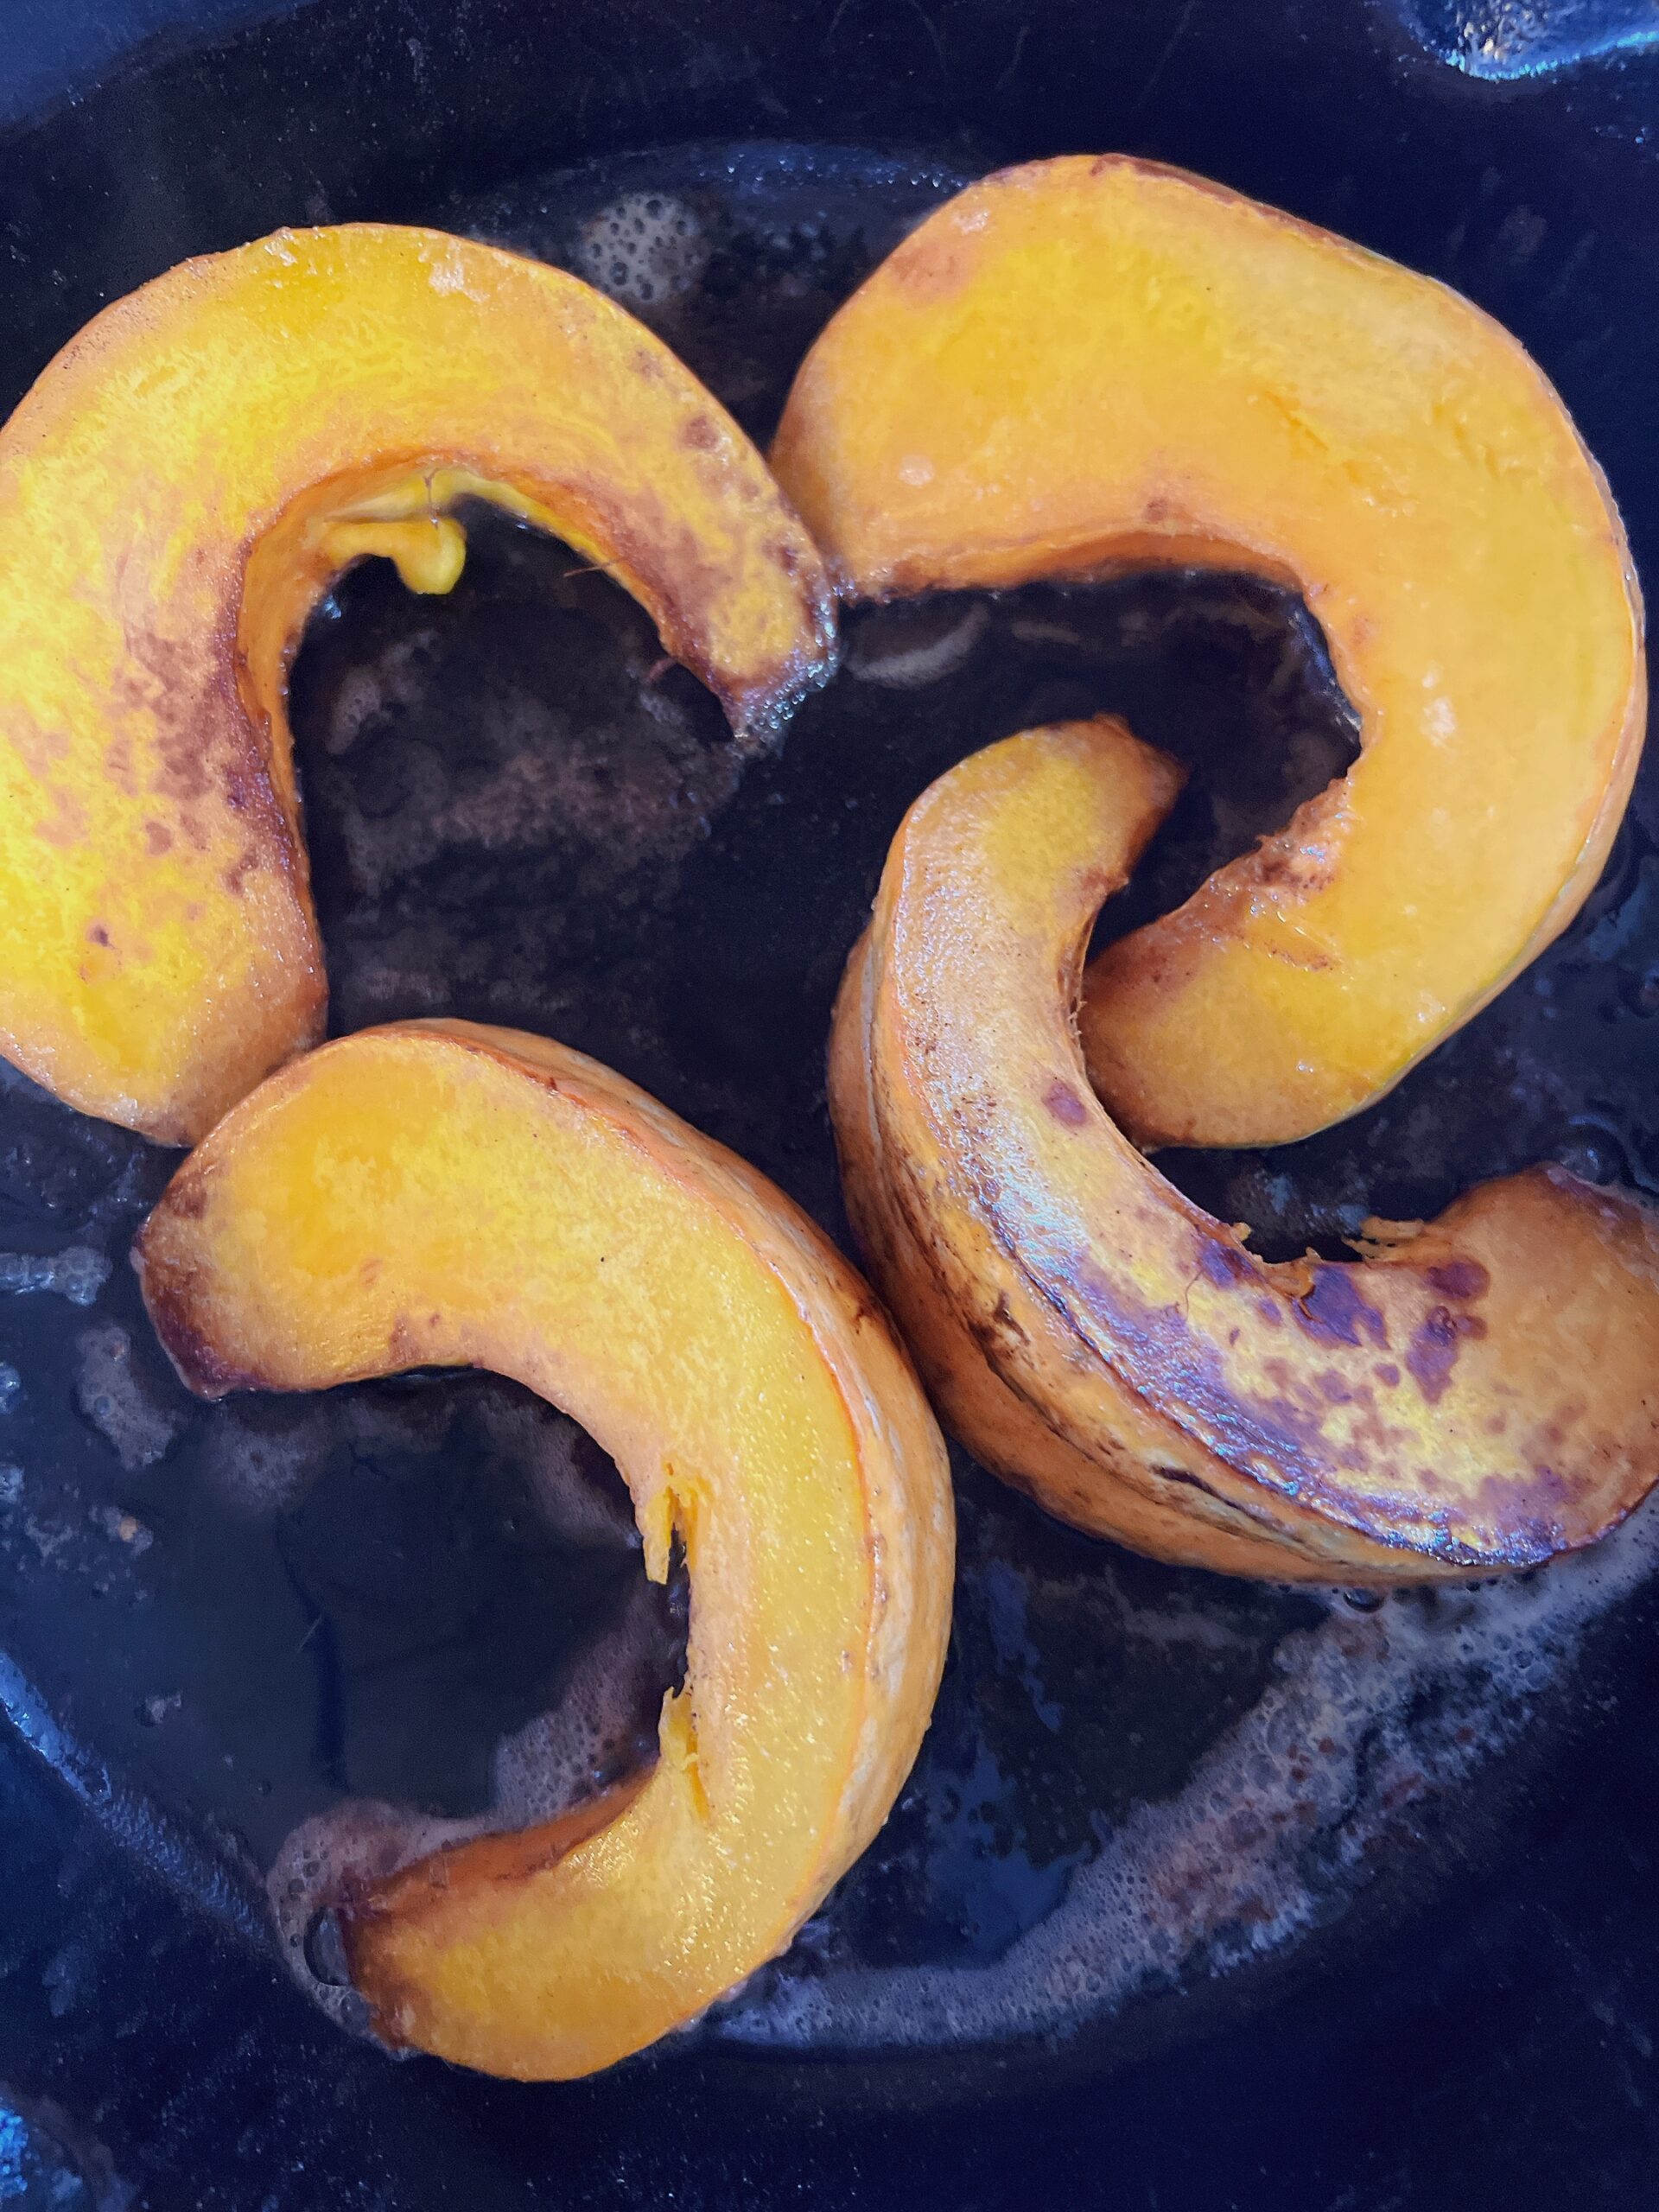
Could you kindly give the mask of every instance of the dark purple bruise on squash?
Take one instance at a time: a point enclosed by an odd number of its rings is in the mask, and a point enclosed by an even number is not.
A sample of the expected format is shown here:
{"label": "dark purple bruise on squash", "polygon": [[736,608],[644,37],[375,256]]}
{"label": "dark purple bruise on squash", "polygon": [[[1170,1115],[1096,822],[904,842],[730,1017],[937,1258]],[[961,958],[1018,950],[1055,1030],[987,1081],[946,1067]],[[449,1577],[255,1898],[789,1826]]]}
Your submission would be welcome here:
{"label": "dark purple bruise on squash", "polygon": [[1253,1272],[1253,1263],[1249,1255],[1226,1237],[1211,1234],[1199,1236],[1197,1241],[1197,1255],[1199,1267],[1211,1281],[1223,1287],[1248,1277]]}
{"label": "dark purple bruise on squash", "polygon": [[1482,1264],[1471,1259],[1459,1258],[1427,1268],[1426,1278],[1429,1287],[1442,1297],[1461,1300],[1473,1300],[1484,1295],[1490,1288],[1490,1274]]}
{"label": "dark purple bruise on squash", "polygon": [[1468,1314],[1455,1314],[1446,1306],[1436,1306],[1430,1312],[1414,1333],[1404,1363],[1429,1404],[1436,1403],[1444,1393],[1456,1363],[1463,1338],[1485,1336],[1486,1323]]}
{"label": "dark purple bruise on squash", "polygon": [[[1324,1414],[1311,1402],[1302,1402],[1300,1389],[1284,1390],[1280,1396],[1242,1395],[1229,1383],[1217,1348],[1195,1333],[1178,1306],[1149,1307],[1121,1293],[1085,1251],[1063,1270],[1063,1278],[1109,1332],[1129,1350],[1128,1372],[1179,1374],[1182,1399],[1212,1449],[1237,1466],[1264,1456],[1285,1478],[1324,1488],[1332,1467],[1363,1474],[1370,1466],[1370,1454],[1357,1438],[1338,1442],[1324,1433]],[[1271,1370],[1287,1372],[1281,1363],[1271,1363]]]}
{"label": "dark purple bruise on squash", "polygon": [[1389,1348],[1388,1327],[1381,1311],[1362,1297],[1354,1282],[1355,1270],[1344,1265],[1331,1264],[1317,1267],[1313,1285],[1305,1296],[1294,1301],[1291,1309],[1306,1333],[1318,1339],[1359,1346],[1362,1330],[1376,1349]]}
{"label": "dark purple bruise on squash", "polygon": [[1065,1126],[1073,1128],[1082,1128],[1088,1119],[1088,1109],[1076,1091],[1061,1078],[1057,1077],[1050,1082],[1044,1094],[1044,1103],[1050,1114]]}

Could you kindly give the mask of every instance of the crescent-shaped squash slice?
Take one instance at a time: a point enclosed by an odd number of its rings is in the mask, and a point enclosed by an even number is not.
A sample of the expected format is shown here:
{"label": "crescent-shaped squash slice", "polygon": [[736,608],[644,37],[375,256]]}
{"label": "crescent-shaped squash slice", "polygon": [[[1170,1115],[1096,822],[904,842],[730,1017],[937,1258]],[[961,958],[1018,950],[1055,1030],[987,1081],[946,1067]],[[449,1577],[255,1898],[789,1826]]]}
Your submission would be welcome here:
{"label": "crescent-shaped squash slice", "polygon": [[1491,997],[1570,920],[1597,878],[1628,797],[1646,718],[1641,608],[1624,533],[1603,480],[1555,394],[1513,338],[1441,285],[1220,188],[1140,161],[1064,158],[993,175],[931,215],[832,319],[800,370],[772,451],[773,467],[849,592],[870,598],[1168,563],[1251,571],[1297,588],[1319,620],[1362,730],[1357,764],[1258,849],[1214,875],[1184,907],[1112,946],[1090,971],[1081,1020],[1091,1075],[1111,1110],[1141,1144],[1267,1145],[1302,1136],[1371,1102]]}
{"label": "crescent-shaped squash slice", "polygon": [[149,1310],[185,1380],[208,1395],[242,1387],[307,1390],[432,1363],[483,1366],[517,1379],[570,1412],[616,1459],[632,1491],[651,1575],[665,1577],[672,1537],[683,1540],[691,1593],[687,1676],[663,1708],[659,1758],[641,1787],[556,1827],[459,1846],[396,1877],[351,1908],[346,1942],[353,1975],[385,2037],[503,2075],[568,2078],[609,2064],[692,2017],[779,1950],[877,1831],[916,1755],[939,1677],[949,1620],[954,1519],[943,1443],[912,1372],[861,1282],[792,1205],[751,1170],[607,1069],[541,1039],[455,1023],[373,1030],[325,1047],[270,1078],[186,1162],[143,1230],[137,1254]]}
{"label": "crescent-shaped squash slice", "polygon": [[414,589],[448,591],[460,573],[465,543],[448,507],[480,495],[557,535],[613,572],[648,609],[669,648],[718,694],[738,725],[766,722],[829,665],[832,609],[819,558],[747,440],[669,349],[616,305],[569,275],[518,256],[429,231],[366,225],[290,233],[179,267],[105,310],[49,365],[0,435],[0,1052],[74,1105],[173,1142],[194,1140],[268,1071],[320,1036],[327,985],[309,894],[285,707],[286,673],[308,611],[340,568],[367,554],[390,555]]}
{"label": "crescent-shaped squash slice", "polygon": [[876,1277],[964,1442],[1064,1517],[1173,1560],[1294,1579],[1408,1581],[1525,1566],[1592,1541],[1624,1516],[1659,1475],[1659,1223],[1636,1203],[1546,1167],[1478,1187],[1411,1239],[1355,1263],[1264,1263],[1161,1178],[1090,1095],[1072,1020],[1084,948],[1101,900],[1121,885],[1175,786],[1170,765],[1107,719],[1028,733],[970,757],[916,802],[890,852],[869,931],[850,968],[836,1015],[831,1101],[853,1206]]}

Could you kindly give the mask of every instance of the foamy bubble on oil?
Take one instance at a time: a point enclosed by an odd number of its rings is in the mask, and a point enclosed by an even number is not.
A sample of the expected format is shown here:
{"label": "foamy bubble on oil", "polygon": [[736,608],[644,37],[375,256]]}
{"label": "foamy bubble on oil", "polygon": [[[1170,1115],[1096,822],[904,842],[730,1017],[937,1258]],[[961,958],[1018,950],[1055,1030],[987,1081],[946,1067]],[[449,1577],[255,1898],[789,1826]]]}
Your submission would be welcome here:
{"label": "foamy bubble on oil", "polygon": [[698,287],[712,251],[704,223],[690,203],[674,194],[657,191],[624,192],[581,225],[576,257],[580,274],[618,302],[636,311],[660,308]]}
{"label": "foamy bubble on oil", "polygon": [[1153,1986],[1217,1980],[1248,1962],[1288,1950],[1343,1908],[1401,1822],[1439,1799],[1480,1788],[1482,1771],[1538,1723],[1540,1705],[1597,1625],[1659,1569],[1659,1511],[1646,1508],[1599,1546],[1519,1580],[1396,1594],[1373,1612],[1357,1612],[1332,1591],[1318,1624],[1288,1634],[1276,1649],[1274,1675],[1253,1707],[1213,1745],[1173,1798],[1137,1807],[1073,1876],[1060,1904],[995,1959],[870,1969],[788,1955],[715,2015],[710,2032],[730,2044],[798,2050],[938,2050],[1062,2035],[1113,2016]]}

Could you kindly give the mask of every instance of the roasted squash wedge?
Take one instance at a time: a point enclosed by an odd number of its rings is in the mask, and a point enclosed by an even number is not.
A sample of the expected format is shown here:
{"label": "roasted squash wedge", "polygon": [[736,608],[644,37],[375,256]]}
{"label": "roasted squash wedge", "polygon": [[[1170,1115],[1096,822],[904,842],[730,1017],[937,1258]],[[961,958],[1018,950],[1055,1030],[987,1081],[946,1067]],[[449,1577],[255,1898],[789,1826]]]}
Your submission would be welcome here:
{"label": "roasted squash wedge", "polygon": [[772,453],[774,469],[849,594],[870,599],[1170,563],[1249,571],[1296,587],[1319,622],[1362,731],[1357,764],[1255,851],[1212,877],[1183,907],[1109,948],[1089,974],[1081,1021],[1092,1077],[1121,1125],[1141,1144],[1267,1145],[1302,1136],[1367,1104],[1479,1007],[1567,925],[1595,881],[1627,800],[1646,720],[1641,607],[1624,533],[1605,484],[1556,395],[1514,339],[1445,287],[1231,192],[1143,161],[1114,157],[1045,162],[987,178],[929,217],[830,321],[800,369]]}
{"label": "roasted squash wedge", "polygon": [[351,1968],[385,2036],[492,2072],[526,2078],[577,2076],[612,2063],[695,2015],[780,1948],[879,1828],[917,1752],[938,1685],[949,1620],[954,1522],[944,1446],[913,1376],[865,1287],[811,1224],[758,1175],[610,1071],[543,1040],[454,1023],[375,1030],[325,1047],[276,1075],[225,1120],[182,1167],[143,1230],[137,1256],[150,1313],[185,1380],[207,1395],[243,1387],[307,1390],[432,1363],[484,1366],[521,1381],[582,1420],[628,1479],[653,1577],[666,1575],[672,1538],[683,1540],[691,1592],[688,1672],[662,1710],[659,1758],[642,1784],[551,1828],[456,1847],[353,1901],[347,1923]]}
{"label": "roasted squash wedge", "polygon": [[944,777],[912,807],[890,852],[868,934],[854,957],[836,1013],[830,1098],[851,1208],[876,1278],[963,1443],[1063,1517],[1171,1560],[1293,1579],[1381,1583],[1522,1567],[1592,1541],[1624,1516],[1659,1476],[1659,1222],[1637,1203],[1547,1167],[1478,1187],[1414,1236],[1355,1262],[1266,1263],[1173,1188],[1117,1128],[1090,1090],[1072,1020],[1084,950],[1101,899],[1120,886],[1176,785],[1171,765],[1108,719],[1029,732],[975,755]]}
{"label": "roasted squash wedge", "polygon": [[289,233],[175,270],[105,311],[51,364],[0,435],[0,1052],[74,1105],[174,1143],[195,1139],[268,1071],[321,1035],[327,985],[310,899],[284,702],[288,666],[309,609],[339,569],[366,554],[390,555],[414,589],[447,591],[459,575],[465,543],[449,506],[480,495],[563,538],[623,582],[740,725],[762,724],[827,668],[834,624],[821,563],[747,440],[675,356],[624,311],[570,276],[513,255],[432,232],[367,225]]}

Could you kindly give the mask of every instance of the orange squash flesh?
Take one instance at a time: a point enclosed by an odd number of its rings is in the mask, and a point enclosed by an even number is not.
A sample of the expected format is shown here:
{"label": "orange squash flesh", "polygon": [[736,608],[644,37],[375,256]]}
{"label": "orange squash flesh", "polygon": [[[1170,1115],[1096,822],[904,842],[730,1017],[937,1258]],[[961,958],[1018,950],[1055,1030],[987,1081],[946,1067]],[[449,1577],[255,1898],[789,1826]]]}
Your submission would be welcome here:
{"label": "orange squash flesh", "polygon": [[1646,718],[1641,607],[1624,535],[1604,482],[1557,397],[1516,341],[1468,302],[1432,281],[1214,185],[1137,160],[1075,157],[990,176],[932,214],[833,318],[800,369],[772,453],[774,469],[849,594],[874,598],[1165,563],[1249,571],[1297,588],[1319,620],[1362,730],[1358,763],[1255,852],[1217,874],[1181,908],[1109,948],[1090,971],[1080,1019],[1095,1087],[1140,1144],[1267,1145],[1300,1137],[1369,1103],[1491,998],[1570,920],[1597,878],[1629,795]]}
{"label": "orange squash flesh", "polygon": [[143,1231],[137,1257],[155,1325],[187,1382],[209,1395],[243,1386],[306,1390],[430,1363],[483,1366],[515,1377],[572,1413],[616,1459],[631,1487],[652,1576],[664,1578],[673,1535],[683,1538],[692,1597],[687,1678],[663,1707],[659,1760],[641,1785],[558,1827],[460,1846],[406,1872],[355,1904],[347,1937],[353,1976],[387,2038],[518,2078],[573,2077],[612,2063],[695,2015],[780,1948],[879,1828],[915,1756],[938,1686],[949,1620],[953,1511],[942,1442],[912,1373],[862,1284],[809,1222],[754,1173],[606,1069],[543,1040],[460,1024],[406,1024],[330,1045],[271,1077],[184,1165]]}
{"label": "orange squash flesh", "polygon": [[737,725],[762,725],[828,668],[834,618],[820,560],[746,438],[687,369],[626,312],[563,271],[426,230],[365,225],[289,233],[177,268],[102,313],[47,369],[0,437],[0,1052],[72,1103],[170,1142],[193,1141],[266,1072],[321,1035],[327,983],[309,896],[285,706],[287,670],[308,611],[340,568],[371,553],[390,556],[416,590],[448,591],[460,573],[465,541],[448,507],[479,495],[559,536],[619,578],[653,616],[667,646],[719,695]]}
{"label": "orange squash flesh", "polygon": [[1090,1093],[1072,1018],[1089,928],[1174,789],[1169,765],[1104,719],[1029,733],[977,754],[937,782],[909,814],[891,850],[870,929],[837,1007],[831,1100],[853,1205],[876,1276],[968,1446],[1018,1475],[1056,1514],[1170,1558],[1260,1573],[1262,1539],[1280,1548],[1286,1577],[1409,1581],[1522,1567],[1595,1539],[1629,1511],[1659,1475],[1659,1224],[1639,1205],[1548,1167],[1479,1186],[1410,1241],[1360,1262],[1266,1264],[1160,1178]]}

